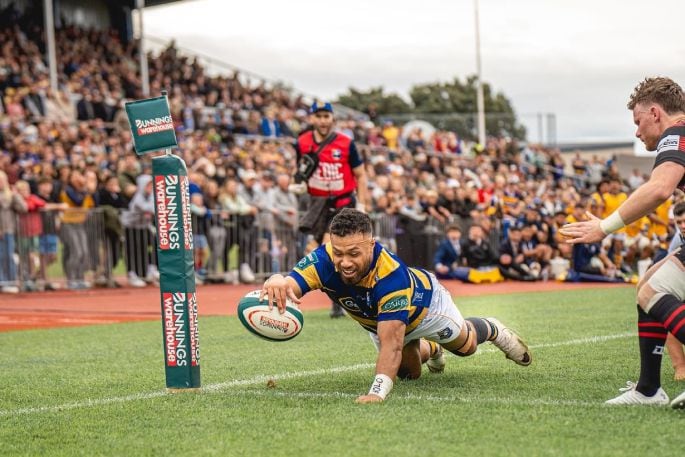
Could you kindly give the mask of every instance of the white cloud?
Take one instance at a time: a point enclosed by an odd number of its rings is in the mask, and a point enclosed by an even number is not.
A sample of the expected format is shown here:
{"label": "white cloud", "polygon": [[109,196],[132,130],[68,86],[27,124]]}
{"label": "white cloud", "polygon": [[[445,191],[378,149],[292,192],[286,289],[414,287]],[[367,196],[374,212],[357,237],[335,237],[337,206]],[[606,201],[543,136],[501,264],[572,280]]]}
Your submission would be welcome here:
{"label": "white cloud", "polygon": [[[292,2],[265,0],[258,2],[229,2],[217,0],[201,0],[145,9],[146,32],[152,36],[177,39],[179,44],[270,78],[286,81],[301,91],[332,98],[352,86],[362,89],[380,85],[406,96],[412,84],[466,77],[475,72],[474,19],[472,1],[429,0],[421,2],[404,2],[396,0],[349,0],[344,3],[329,3],[311,0]],[[482,62],[484,79],[510,98],[533,134],[537,131],[536,113],[556,113],[559,140],[576,140],[588,137],[631,140],[632,126],[625,103],[634,85],[647,75],[668,75],[685,85],[685,44],[678,26],[661,25],[658,19],[680,11],[680,0],[660,0],[649,3],[636,0],[547,0],[480,0]]]}

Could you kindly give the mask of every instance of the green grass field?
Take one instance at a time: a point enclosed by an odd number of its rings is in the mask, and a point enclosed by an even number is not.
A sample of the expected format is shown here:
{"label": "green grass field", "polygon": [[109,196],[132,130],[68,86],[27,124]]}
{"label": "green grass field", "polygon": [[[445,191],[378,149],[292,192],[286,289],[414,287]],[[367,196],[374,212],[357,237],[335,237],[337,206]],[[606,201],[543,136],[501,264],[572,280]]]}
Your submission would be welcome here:
{"label": "green grass field", "polygon": [[[515,365],[489,344],[483,345],[477,355],[464,359],[449,356],[446,372],[437,376],[427,372],[417,381],[399,382],[384,404],[356,405],[353,399],[369,390],[376,353],[367,334],[349,319],[331,320],[324,311],[305,313],[304,333],[288,343],[272,343],[260,340],[243,329],[235,316],[200,319],[200,336],[203,389],[202,393],[165,394],[160,323],[154,322],[17,332],[0,334],[2,377],[0,394],[0,455],[126,455],[313,456],[544,455],[579,456],[672,455],[682,448],[683,413],[663,407],[605,407],[603,401],[616,395],[626,380],[635,380],[638,372],[634,293],[630,288],[475,297],[457,300],[464,316],[496,316],[523,335],[533,350],[534,363],[526,368]],[[663,374],[665,390],[673,397],[685,388],[672,381],[672,370],[665,356]],[[266,388],[268,378],[276,379],[276,388]]]}

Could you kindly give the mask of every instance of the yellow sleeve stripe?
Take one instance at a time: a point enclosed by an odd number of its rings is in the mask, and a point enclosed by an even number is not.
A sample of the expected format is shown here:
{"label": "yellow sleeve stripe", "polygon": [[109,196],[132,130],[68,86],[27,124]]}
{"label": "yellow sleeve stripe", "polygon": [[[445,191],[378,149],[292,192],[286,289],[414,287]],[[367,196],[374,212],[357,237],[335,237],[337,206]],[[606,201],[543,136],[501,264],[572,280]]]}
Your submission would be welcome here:
{"label": "yellow sleeve stripe", "polygon": [[363,326],[368,328],[375,329],[377,326],[377,321],[360,317],[351,313],[347,314]]}
{"label": "yellow sleeve stripe", "polygon": [[382,279],[389,275],[393,272],[399,267],[399,263],[392,258],[388,253],[388,252],[383,249],[380,253],[376,263],[377,267],[376,272],[378,279]]}
{"label": "yellow sleeve stripe", "polygon": [[296,270],[304,279],[307,283],[311,290],[319,289],[323,286],[314,263],[302,270],[298,268]]}
{"label": "yellow sleeve stripe", "polygon": [[422,308],[418,315],[413,315],[409,317],[410,323],[406,327],[405,331],[405,335],[409,333],[415,329],[423,320],[428,313],[429,308]]}
{"label": "yellow sleeve stripe", "polygon": [[411,272],[421,281],[421,283],[425,289],[432,289],[432,284],[431,286],[430,278],[423,272],[419,270],[414,268],[410,268]]}

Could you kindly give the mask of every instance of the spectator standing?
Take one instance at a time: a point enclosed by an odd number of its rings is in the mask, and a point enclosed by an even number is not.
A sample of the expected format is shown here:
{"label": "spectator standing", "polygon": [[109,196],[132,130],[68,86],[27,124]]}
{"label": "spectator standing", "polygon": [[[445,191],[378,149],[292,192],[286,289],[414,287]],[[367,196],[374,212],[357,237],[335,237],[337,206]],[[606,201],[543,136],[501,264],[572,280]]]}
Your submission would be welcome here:
{"label": "spectator standing", "polygon": [[[348,136],[334,132],[335,119],[331,103],[317,101],[311,107],[311,121],[314,128],[299,135],[296,145],[298,160],[298,171],[295,176],[295,181],[300,185],[298,190],[302,191],[301,185],[306,182],[306,186],[312,201],[309,211],[301,221],[300,228],[306,233],[311,233],[318,244],[326,243],[329,239],[328,226],[332,218],[344,208],[357,206],[361,209],[370,209],[367,179],[363,160],[354,143]],[[339,304],[332,303],[331,317],[339,317],[345,314]]]}
{"label": "spectator standing", "polygon": [[14,257],[15,247],[16,219],[17,215],[27,212],[27,207],[22,197],[11,189],[7,175],[4,171],[0,170],[0,283],[1,291],[5,293],[17,293],[19,289],[16,284],[17,278],[17,269]]}
{"label": "spectator standing", "polygon": [[[250,230],[253,230],[255,217],[258,211],[256,207],[250,205],[239,191],[239,185],[236,179],[230,178],[225,181],[222,191],[219,195],[219,200],[222,210],[226,211],[230,218],[227,220],[228,226],[227,239],[223,256],[225,271],[231,270],[231,279],[238,279],[241,275],[244,282],[251,282],[255,279],[239,272],[240,267],[245,274],[249,265],[249,260],[251,253],[247,248],[250,242],[249,238]],[[235,244],[238,244],[238,258],[239,270],[234,271],[230,268],[229,253],[232,248]]]}
{"label": "spectator standing", "polygon": [[148,174],[142,174],[137,178],[136,185],[137,189],[129,204],[128,209],[124,214],[123,223],[125,230],[126,259],[128,280],[129,284],[134,287],[144,287],[146,282],[156,282],[159,278],[159,273],[156,264],[156,238],[153,233],[154,227],[154,201],[152,177]]}
{"label": "spectator standing", "polygon": [[60,224],[59,215],[61,210],[67,209],[67,205],[59,202],[59,196],[54,194],[54,184],[52,179],[48,177],[43,177],[38,181],[37,196],[46,202],[45,210],[40,213],[41,217],[42,232],[39,236],[40,274],[40,280],[41,284],[45,290],[53,290],[57,287],[49,281],[47,275],[47,268],[57,260],[58,242],[58,235]]}
{"label": "spectator standing", "polygon": [[46,202],[36,195],[32,194],[28,182],[20,179],[15,185],[15,190],[23,199],[26,205],[27,212],[19,215],[17,235],[19,258],[19,264],[21,273],[22,285],[22,290],[27,291],[36,291],[36,271],[34,271],[34,265],[39,265],[38,251],[39,253],[39,236],[42,232],[42,221],[40,212],[46,206]]}
{"label": "spectator standing", "polygon": [[122,250],[122,240],[124,240],[124,229],[122,223],[122,212],[129,206],[122,195],[118,177],[113,175],[106,178],[103,186],[98,191],[97,198],[98,204],[103,213],[104,231],[106,240],[105,249],[108,251],[106,256],[108,264],[106,267],[106,275],[108,279],[108,286],[113,287],[119,287],[119,284],[112,278],[112,273],[121,258]]}
{"label": "spectator standing", "polygon": [[61,235],[63,243],[63,264],[67,280],[67,286],[71,289],[82,289],[89,288],[90,284],[85,280],[85,271],[89,264],[88,239],[85,225],[89,210],[95,207],[95,201],[93,195],[87,192],[85,175],[78,169],[73,169],[70,174],[69,183],[60,193],[60,201],[68,206],[63,215],[61,229]]}
{"label": "spectator standing", "polygon": [[275,220],[274,229],[274,244],[278,249],[274,252],[280,255],[274,257],[275,266],[272,271],[280,271],[282,267],[294,263],[288,260],[295,260],[297,256],[296,241],[296,234],[298,227],[298,206],[297,197],[289,190],[290,178],[289,174],[281,174],[276,177],[276,186],[270,190],[269,202],[272,213]]}

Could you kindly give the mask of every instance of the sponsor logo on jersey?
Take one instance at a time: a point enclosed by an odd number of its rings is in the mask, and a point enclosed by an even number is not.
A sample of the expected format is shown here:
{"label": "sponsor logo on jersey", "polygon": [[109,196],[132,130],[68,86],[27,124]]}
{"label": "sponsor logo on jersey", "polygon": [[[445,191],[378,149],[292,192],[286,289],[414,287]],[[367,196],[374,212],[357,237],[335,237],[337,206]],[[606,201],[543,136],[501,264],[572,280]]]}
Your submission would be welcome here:
{"label": "sponsor logo on jersey", "polygon": [[340,160],[342,156],[342,151],[339,149],[333,149],[332,152],[332,156],[334,160]]}
{"label": "sponsor logo on jersey", "polygon": [[299,261],[296,265],[296,268],[303,270],[307,268],[309,266],[317,263],[319,259],[318,258],[315,252],[312,252],[306,256]]}
{"label": "sponsor logo on jersey", "polygon": [[163,297],[164,341],[167,366],[173,367],[180,366],[187,366],[188,362],[188,344],[185,326],[186,323],[184,314],[186,303],[186,293],[170,293],[164,292]]}
{"label": "sponsor logo on jersey", "polygon": [[159,246],[161,250],[180,249],[180,220],[177,202],[177,197],[179,190],[177,175],[160,175],[155,177],[155,187],[156,213],[157,221]]}
{"label": "sponsor logo on jersey", "polygon": [[453,332],[451,328],[447,327],[437,332],[439,333],[437,333],[439,339],[443,340],[448,338],[452,336]]}
{"label": "sponsor logo on jersey", "polygon": [[350,297],[342,297],[338,299],[340,304],[345,308],[349,310],[359,311],[360,309],[355,300]]}
{"label": "sponsor logo on jersey", "polygon": [[665,151],[678,150],[680,144],[681,138],[679,135],[665,135],[659,142],[657,148],[657,154]]}
{"label": "sponsor logo on jersey", "polygon": [[393,298],[382,305],[381,311],[388,312],[400,310],[408,308],[409,304],[409,299],[405,296],[399,296]]}

